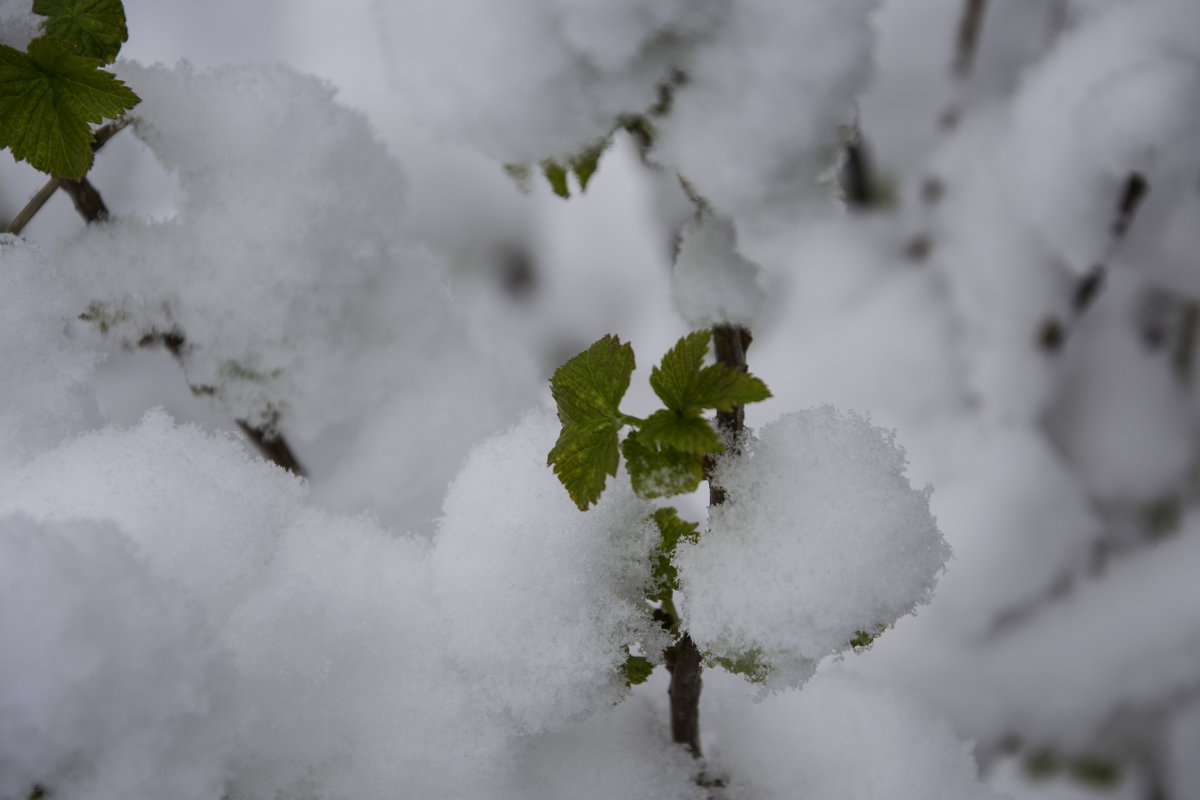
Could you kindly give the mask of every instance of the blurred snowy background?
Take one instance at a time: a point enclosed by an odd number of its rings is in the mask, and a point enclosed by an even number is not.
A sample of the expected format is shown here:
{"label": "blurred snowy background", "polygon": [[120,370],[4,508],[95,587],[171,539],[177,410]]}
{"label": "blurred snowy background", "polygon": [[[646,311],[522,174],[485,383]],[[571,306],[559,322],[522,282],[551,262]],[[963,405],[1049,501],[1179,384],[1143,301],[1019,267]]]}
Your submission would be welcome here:
{"label": "blurred snowy background", "polygon": [[[535,525],[521,515],[563,494],[540,462],[553,368],[607,332],[632,342],[640,358],[626,411],[649,410],[648,367],[688,329],[724,317],[751,325],[750,365],[775,397],[746,411],[752,429],[823,403],[868,416],[906,450],[912,486],[933,486],[931,509],[953,554],[929,604],[845,660],[827,659],[804,689],[754,702],[738,678],[707,671],[701,718],[710,766],[730,797],[956,797],[1200,799],[1200,387],[1200,4],[1193,0],[896,0],[810,3],[640,0],[431,3],[390,0],[126,0],[130,36],[115,70],[144,100],[141,119],[102,148],[90,175],[114,219],[86,229],[61,191],[0,254],[0,530],[0,798],[25,799],[32,784],[58,774],[62,797],[704,797],[666,733],[663,671],[614,709],[605,647],[633,623],[613,560],[630,547],[615,506],[592,524],[619,555],[561,543],[574,509],[554,507]],[[501,165],[566,155],[652,102],[666,64],[689,66],[651,149],[618,130],[585,190],[559,198],[535,170],[523,187]],[[263,467],[235,421],[278,425],[307,471],[307,485]],[[8,223],[46,178],[0,152],[0,223]],[[25,2],[0,0],[0,41],[20,46],[29,33]],[[179,355],[138,341],[185,330],[189,347]],[[699,219],[675,169],[720,212]],[[568,608],[586,608],[600,638],[579,628]],[[703,519],[705,500],[680,505]],[[111,660],[133,652],[136,672]]]}

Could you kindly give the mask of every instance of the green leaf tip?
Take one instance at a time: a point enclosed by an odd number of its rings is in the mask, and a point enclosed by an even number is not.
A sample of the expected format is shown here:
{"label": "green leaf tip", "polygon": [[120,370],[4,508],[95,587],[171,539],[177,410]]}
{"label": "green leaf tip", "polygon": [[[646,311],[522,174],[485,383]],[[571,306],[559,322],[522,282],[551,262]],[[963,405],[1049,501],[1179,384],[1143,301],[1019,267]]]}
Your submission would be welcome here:
{"label": "green leaf tip", "polygon": [[886,631],[887,626],[882,624],[877,624],[871,632],[857,629],[855,637],[851,640],[849,644],[853,649],[858,650],[869,647],[880,635]]}
{"label": "green leaf tip", "polygon": [[718,453],[724,451],[724,445],[709,421],[700,416],[700,409],[689,409],[683,412],[665,409],[655,412],[646,419],[640,430],[641,435],[646,441],[656,443],[666,447],[699,456],[711,453]]}
{"label": "green leaf tip", "polygon": [[567,167],[553,159],[547,159],[539,163],[543,173],[555,194],[565,199],[570,197]]}
{"label": "green leaf tip", "polygon": [[618,432],[625,423],[625,417],[619,410],[619,404],[628,388],[635,363],[632,347],[612,335],[607,335],[557,368],[551,380],[551,390],[557,406],[558,417],[563,426],[557,441],[548,455],[548,462],[580,510],[585,510],[601,496],[608,476],[615,476],[619,460]]}
{"label": "green leaf tip", "polygon": [[711,331],[703,328],[684,337],[664,356],[660,365],[652,370],[649,383],[668,409],[682,413],[704,409],[730,412],[736,406],[764,400],[772,396],[763,381],[745,371],[722,364],[703,365],[711,340]]}
{"label": "green leaf tip", "polygon": [[36,168],[55,177],[78,179],[85,175],[93,161],[92,134],[88,124],[119,116],[141,100],[112,74],[102,69],[100,60],[80,55],[70,42],[42,38],[31,41],[26,53],[0,44],[0,147],[8,147],[16,159],[26,161]]}
{"label": "green leaf tip", "polygon": [[654,670],[654,665],[650,660],[642,656],[630,655],[621,667],[621,671],[626,681],[627,686],[639,685],[645,682]]}
{"label": "green leaf tip", "polygon": [[631,432],[622,444],[622,452],[625,457],[634,490],[639,497],[646,499],[691,493],[696,490],[703,479],[703,466],[701,458],[689,452],[668,446],[661,446],[652,441],[647,442],[639,432]]}
{"label": "green leaf tip", "polygon": [[770,675],[771,669],[764,659],[762,651],[756,648],[743,653],[738,653],[727,656],[708,655],[706,659],[710,665],[718,666],[733,674],[741,675],[753,683],[764,683]]}
{"label": "green leaf tip", "polygon": [[674,590],[678,588],[677,572],[671,560],[679,542],[683,540],[696,541],[698,537],[698,524],[681,519],[673,506],[656,509],[653,519],[660,533],[660,541],[653,553],[652,562],[655,587],[648,599],[662,601],[670,599]]}
{"label": "green leaf tip", "polygon": [[606,137],[583,149],[568,160],[569,166],[579,182],[580,190],[585,191],[591,178],[597,170],[601,156],[611,143],[611,139]]}
{"label": "green leaf tip", "polygon": [[32,7],[33,13],[46,17],[41,26],[47,37],[71,43],[80,55],[97,59],[105,64],[111,63],[116,57],[128,36],[125,14],[121,0],[34,0]]}

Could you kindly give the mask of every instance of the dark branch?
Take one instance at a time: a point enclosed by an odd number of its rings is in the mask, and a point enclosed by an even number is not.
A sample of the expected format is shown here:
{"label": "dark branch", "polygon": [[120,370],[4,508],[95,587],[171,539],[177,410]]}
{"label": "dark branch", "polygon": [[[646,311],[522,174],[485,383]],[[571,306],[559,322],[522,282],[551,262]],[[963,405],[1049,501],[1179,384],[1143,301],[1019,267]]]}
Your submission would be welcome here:
{"label": "dark branch", "polygon": [[954,73],[961,78],[965,78],[971,73],[978,48],[979,36],[986,10],[986,0],[966,0],[963,13],[959,23],[956,42],[956,51],[953,66]]}
{"label": "dark branch", "polygon": [[[98,193],[85,178],[78,181],[56,178],[52,178],[43,185],[11,222],[7,230],[11,234],[18,235],[61,185],[70,193],[76,208],[87,222],[98,221],[108,218],[108,212]],[[123,117],[106,124],[94,132],[91,146],[93,153],[98,152],[114,135],[129,125],[129,118]]]}
{"label": "dark branch", "polygon": [[77,211],[88,224],[106,221],[109,217],[109,212],[99,193],[86,177],[77,180],[60,179],[59,185],[70,196]]}
{"label": "dark branch", "polygon": [[237,425],[265,458],[270,461],[300,477],[304,477],[306,472],[283,437],[275,432],[252,426],[242,420],[238,420]]}
{"label": "dark branch", "polygon": [[[687,748],[695,758],[702,758],[699,722],[699,702],[702,686],[702,654],[686,632],[677,644],[667,651],[666,660],[671,676],[669,691],[673,740]],[[739,326],[717,325],[712,330],[717,362],[746,371],[745,353],[752,340],[748,330]],[[728,412],[717,412],[717,426],[732,449],[737,450],[739,438],[744,428],[744,411],[741,405]],[[706,460],[705,471],[710,486],[710,506],[721,505],[725,499],[725,492],[711,477],[712,460]]]}

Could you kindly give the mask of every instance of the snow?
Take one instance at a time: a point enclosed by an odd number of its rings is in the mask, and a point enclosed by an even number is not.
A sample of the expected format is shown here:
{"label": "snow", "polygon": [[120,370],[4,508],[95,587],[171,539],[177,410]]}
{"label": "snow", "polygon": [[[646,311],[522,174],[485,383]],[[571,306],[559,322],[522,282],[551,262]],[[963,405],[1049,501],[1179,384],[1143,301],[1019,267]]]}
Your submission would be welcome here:
{"label": "snow", "polygon": [[722,457],[713,480],[727,491],[725,504],[710,509],[709,530],[695,543],[681,543],[675,558],[682,586],[682,613],[688,630],[700,647],[725,658],[758,650],[771,669],[770,686],[797,686],[808,680],[822,657],[848,648],[860,631],[874,633],[927,601],[949,552],[928,509],[928,491],[913,490],[904,476],[905,458],[889,434],[857,416],[822,407],[786,415],[765,426],[742,454]]}
{"label": "snow", "polygon": [[1186,0],[1157,1],[1153,14],[1140,13],[1136,5],[1119,4],[1086,20],[1066,37],[1049,57],[1025,76],[1023,90],[1013,107],[1014,145],[1022,148],[1023,157],[1014,164],[1014,200],[1041,237],[1073,268],[1082,272],[1106,256],[1127,176],[1137,172],[1150,184],[1145,205],[1138,210],[1120,259],[1168,286],[1194,296],[1199,288],[1181,237],[1196,245],[1194,226],[1189,236],[1179,226],[1179,215],[1195,212],[1195,173],[1200,166],[1199,123],[1192,110],[1200,96],[1200,66],[1194,58],[1200,39],[1196,5]]}
{"label": "snow", "polygon": [[940,796],[989,800],[1000,797],[979,784],[968,745],[959,740],[949,726],[921,706],[886,689],[835,673],[818,675],[803,691],[771,695],[758,702],[748,702],[754,691],[736,679],[718,672],[707,675],[701,718],[714,730],[709,739],[710,760],[722,770],[732,795],[779,799],[812,796],[835,796],[853,800],[879,797],[919,799]]}
{"label": "snow", "polygon": [[662,124],[662,139],[656,150],[714,206],[748,226],[776,225],[830,205],[830,191],[819,183],[839,145],[841,128],[855,121],[854,97],[868,79],[871,33],[867,17],[876,4],[873,0],[828,0],[800,3],[779,3],[768,0],[747,0],[725,5],[727,15],[711,40],[696,49],[693,59],[684,66],[689,83],[677,93],[674,106]]}
{"label": "snow", "polygon": [[447,9],[432,3],[377,3],[390,78],[409,117],[454,140],[470,144],[503,163],[529,163],[574,153],[610,133],[619,115],[646,112],[658,101],[657,86],[673,83],[673,73],[683,73],[683,85],[675,90],[671,112],[654,124],[660,133],[654,156],[694,184],[699,193],[736,218],[759,224],[773,223],[829,200],[817,177],[831,164],[841,126],[853,120],[853,96],[866,79],[871,0],[793,4],[716,0],[687,4],[674,0],[629,0],[601,5],[564,0],[474,1]]}
{"label": "snow", "polygon": [[561,426],[549,409],[527,415],[518,425],[474,449],[446,495],[444,515],[439,523],[432,562],[436,594],[455,623],[445,634],[451,647],[468,667],[467,679],[487,697],[483,702],[511,714],[523,731],[536,732],[561,725],[566,719],[613,704],[621,698],[624,682],[618,671],[631,644],[650,654],[667,644],[644,599],[651,584],[649,553],[657,542],[649,505],[635,500],[627,475],[612,479],[598,506],[581,514],[553,472],[546,468],[546,458]]}
{"label": "snow", "polygon": [[100,421],[95,401],[85,386],[96,360],[96,355],[73,346],[67,336],[67,324],[78,312],[58,287],[65,277],[61,269],[48,260],[40,249],[6,234],[0,234],[0,257],[4,266],[0,271],[0,334],[5,344],[0,350],[0,410],[22,409],[21,417],[13,413],[0,414],[0,466],[20,461],[58,443],[65,436],[87,429]]}
{"label": "snow", "polygon": [[[108,224],[83,226],[60,191],[18,238],[0,237],[0,797],[27,798],[36,783],[57,797],[794,797],[1130,797],[1193,794],[1198,710],[1195,322],[1200,32],[1193,0],[1012,0],[988,5],[970,74],[952,70],[962,0],[811,2],[700,0],[394,2],[129,3],[131,39],[115,69],[146,99],[89,174],[114,214]],[[766,694],[712,665],[704,668],[699,762],[671,742],[666,669],[629,689],[618,672],[627,650],[657,658],[670,637],[650,620],[647,553],[658,537],[620,472],[596,509],[579,513],[544,462],[557,431],[544,381],[561,362],[607,332],[634,343],[640,365],[621,410],[643,416],[657,405],[645,373],[682,333],[721,320],[750,325],[749,367],[774,393],[746,410],[752,437],[717,470],[730,500],[707,517],[705,492],[670,500],[703,534],[680,548],[677,608],[709,657],[757,651],[774,669]],[[535,173],[524,195],[500,164],[565,156],[611,132],[617,113],[648,111],[665,81],[676,84],[651,146],[618,132],[585,191],[557,198]],[[881,205],[841,210],[832,168],[851,125],[875,157]],[[1123,777],[1108,795],[1063,775],[1035,782],[1022,765],[1033,753],[1111,758]],[[265,462],[234,433],[238,420],[277,427],[308,469],[305,481]],[[11,219],[46,178],[8,160],[0,164],[0,218]],[[19,46],[35,32],[27,6],[0,0],[0,42]],[[1118,205],[1134,170],[1149,187],[1121,235]],[[1074,302],[1081,274],[1106,263],[1105,285],[1085,310]],[[177,354],[138,346],[148,333],[185,335]],[[866,651],[844,652],[855,635],[890,625]]]}
{"label": "snow", "polygon": [[[430,256],[397,237],[394,220],[405,204],[403,173],[360,115],[334,102],[332,87],[283,67],[226,67],[199,73],[185,64],[171,69],[123,64],[120,75],[140,88],[136,130],[162,164],[180,177],[176,216],[159,222],[125,218],[84,232],[62,254],[78,293],[104,310],[114,337],[136,345],[147,333],[181,333],[186,342],[180,357],[193,391],[215,394],[230,415],[260,426],[278,421],[300,438],[311,438],[396,391],[411,389],[417,378],[383,371],[381,363],[401,357],[440,363],[452,371],[472,368],[459,359],[465,328],[450,309],[443,279]],[[184,287],[172,279],[178,270],[191,277]]]}
{"label": "snow", "polygon": [[672,274],[672,299],[679,314],[693,329],[723,324],[752,328],[759,311],[765,302],[765,293],[759,283],[758,268],[738,253],[735,227],[731,221],[703,213],[685,224],[680,234],[679,248]]}
{"label": "snow", "polygon": [[225,735],[238,724],[241,713],[230,690],[233,671],[228,655],[195,605],[168,580],[153,575],[130,538],[108,521],[40,522],[22,514],[0,515],[0,732],[0,792],[7,797],[26,797],[33,785],[52,782],[56,796],[107,799],[162,796],[199,799],[220,794],[235,743]]}

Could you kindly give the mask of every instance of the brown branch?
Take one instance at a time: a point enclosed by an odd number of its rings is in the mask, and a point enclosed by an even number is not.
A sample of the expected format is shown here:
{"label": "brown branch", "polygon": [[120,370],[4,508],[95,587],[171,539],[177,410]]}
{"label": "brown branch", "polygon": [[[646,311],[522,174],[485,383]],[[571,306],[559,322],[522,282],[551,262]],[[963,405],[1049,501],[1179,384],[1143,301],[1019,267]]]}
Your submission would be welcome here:
{"label": "brown branch", "polygon": [[7,232],[14,235],[19,235],[25,227],[45,204],[59,187],[59,179],[53,177],[41,187],[13,219],[8,227]]}
{"label": "brown branch", "polygon": [[986,10],[987,0],[966,0],[962,16],[959,22],[957,33],[955,58],[953,64],[953,71],[960,79],[968,77],[973,68],[978,46],[979,36]]}
{"label": "brown branch", "polygon": [[[671,675],[669,690],[671,713],[672,736],[674,741],[685,746],[695,758],[702,758],[699,722],[699,702],[702,686],[702,662],[701,653],[688,634],[684,633],[681,639],[667,653],[667,665]],[[750,331],[739,326],[717,325],[712,330],[717,362],[745,371],[746,366],[745,352],[751,341]],[[730,449],[736,452],[744,427],[744,408],[738,405],[728,412],[717,412],[717,427],[729,444]],[[726,492],[712,478],[712,461],[706,458],[705,471],[710,487],[710,507],[724,504]]]}
{"label": "brown branch", "polygon": [[1194,367],[1198,329],[1200,329],[1200,304],[1195,301],[1189,301],[1184,308],[1177,342],[1173,357],[1175,372],[1180,381],[1186,386],[1190,386],[1193,381]]}
{"label": "brown branch", "polygon": [[[77,210],[87,222],[98,221],[108,218],[108,212],[98,192],[84,177],[77,181],[59,178],[52,178],[44,184],[10,223],[7,232],[17,236],[40,210],[60,186],[70,194]],[[117,133],[127,127],[130,121],[128,117],[121,117],[106,124],[94,132],[91,147],[93,153],[97,152]]]}
{"label": "brown branch", "polygon": [[77,211],[88,224],[106,221],[109,217],[109,212],[99,193],[86,177],[77,180],[69,179],[59,179],[59,186],[70,196]]}
{"label": "brown branch", "polygon": [[1108,241],[1102,258],[1078,280],[1072,292],[1070,318],[1066,323],[1054,318],[1044,321],[1037,337],[1040,347],[1049,352],[1056,352],[1064,345],[1067,334],[1076,327],[1083,316],[1094,304],[1104,288],[1108,265],[1124,240],[1150,188],[1148,181],[1141,173],[1134,171],[1128,175],[1122,188],[1113,219],[1108,234]]}
{"label": "brown branch", "polygon": [[294,454],[286,440],[278,432],[252,426],[242,420],[237,420],[237,425],[261,454],[268,460],[300,477],[305,477],[307,473]]}
{"label": "brown branch", "polygon": [[[291,449],[287,441],[272,425],[262,426],[254,426],[243,420],[235,420],[238,427],[264,458],[300,477],[305,477],[307,473]],[[186,338],[178,328],[164,332],[153,331],[143,336],[137,343],[139,347],[146,348],[161,346],[169,352],[181,366],[189,348]],[[203,393],[209,394],[216,390],[205,388]],[[198,390],[193,386],[193,393]]]}
{"label": "brown branch", "polygon": [[684,745],[696,759],[702,758],[699,724],[699,703],[702,686],[701,674],[702,670],[701,653],[687,633],[672,648],[671,657],[668,662],[671,678],[669,689],[672,737],[674,742]]}

